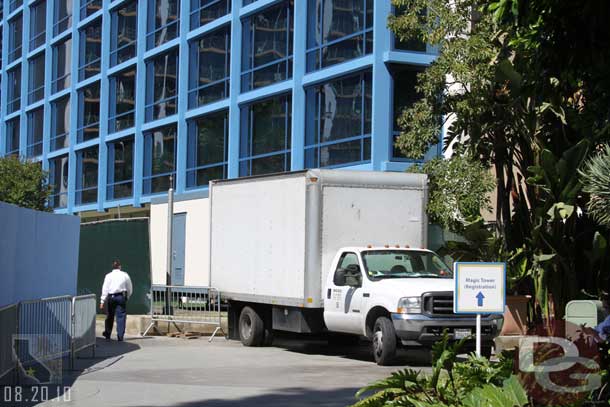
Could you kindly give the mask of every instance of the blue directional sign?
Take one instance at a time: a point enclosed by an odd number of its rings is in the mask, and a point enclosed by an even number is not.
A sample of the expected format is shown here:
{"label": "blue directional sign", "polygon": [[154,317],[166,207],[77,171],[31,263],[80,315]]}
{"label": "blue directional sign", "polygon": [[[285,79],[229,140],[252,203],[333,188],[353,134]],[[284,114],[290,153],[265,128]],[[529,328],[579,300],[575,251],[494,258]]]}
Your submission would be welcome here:
{"label": "blue directional sign", "polygon": [[454,305],[454,313],[473,314],[503,313],[505,305],[506,285],[506,271],[505,263],[479,263],[459,262],[454,264],[454,280],[455,284]]}

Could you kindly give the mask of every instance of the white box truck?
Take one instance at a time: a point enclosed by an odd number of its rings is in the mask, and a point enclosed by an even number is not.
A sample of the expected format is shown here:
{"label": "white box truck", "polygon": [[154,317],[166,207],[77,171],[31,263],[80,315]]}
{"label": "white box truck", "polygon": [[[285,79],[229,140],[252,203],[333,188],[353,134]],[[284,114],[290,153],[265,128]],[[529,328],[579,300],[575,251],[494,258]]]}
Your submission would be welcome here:
{"label": "white box truck", "polygon": [[[474,333],[475,321],[473,317],[452,314],[453,284],[452,272],[434,252],[425,249],[427,238],[427,177],[419,174],[320,170],[309,170],[279,175],[212,181],[209,188],[209,285],[218,289],[229,304],[229,336],[248,346],[271,344],[274,330],[307,333],[327,332],[342,335],[363,336],[371,340],[374,358],[379,365],[389,364],[398,346],[431,346],[447,328],[454,339]],[[482,319],[483,350],[489,352],[502,323],[502,315],[486,315]]]}

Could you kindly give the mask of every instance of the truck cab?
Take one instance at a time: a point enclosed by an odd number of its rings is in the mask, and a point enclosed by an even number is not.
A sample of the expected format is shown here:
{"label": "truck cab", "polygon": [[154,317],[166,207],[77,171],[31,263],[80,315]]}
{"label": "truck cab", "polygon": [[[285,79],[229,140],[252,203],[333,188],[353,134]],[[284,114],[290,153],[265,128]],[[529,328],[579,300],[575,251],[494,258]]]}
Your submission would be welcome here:
{"label": "truck cab", "polygon": [[[431,346],[447,329],[451,339],[456,340],[473,335],[475,331],[475,318],[471,315],[459,315],[453,313],[454,280],[452,271],[437,254],[429,250],[395,246],[370,247],[349,247],[339,250],[327,275],[324,300],[324,321],[328,331],[364,336],[370,339],[375,360],[380,365],[387,365],[394,357],[398,346],[413,347]],[[482,319],[482,342],[484,353],[490,353],[493,340],[498,334],[503,322],[502,315],[484,315]]]}

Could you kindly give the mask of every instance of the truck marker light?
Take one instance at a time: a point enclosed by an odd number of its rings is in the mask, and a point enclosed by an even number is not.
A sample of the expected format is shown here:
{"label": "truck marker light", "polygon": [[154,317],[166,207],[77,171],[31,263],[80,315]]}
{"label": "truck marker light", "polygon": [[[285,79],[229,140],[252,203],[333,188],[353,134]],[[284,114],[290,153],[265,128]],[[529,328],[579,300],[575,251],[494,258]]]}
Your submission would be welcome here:
{"label": "truck marker light", "polygon": [[401,245],[397,244],[396,243],[395,248],[400,248],[400,246]]}
{"label": "truck marker light", "polygon": [[389,245],[387,244],[383,246],[386,248],[389,248]]}
{"label": "truck marker light", "polygon": [[319,180],[318,179],[317,177],[310,177],[310,182],[315,183]]}
{"label": "truck marker light", "polygon": [[311,304],[312,302],[313,304],[313,299],[312,297],[308,297],[307,299],[307,303]]}
{"label": "truck marker light", "polygon": [[372,246],[373,245],[369,244],[368,243],[367,248],[372,248]]}
{"label": "truck marker light", "polygon": [[410,245],[406,245],[403,247],[407,248],[410,248]]}

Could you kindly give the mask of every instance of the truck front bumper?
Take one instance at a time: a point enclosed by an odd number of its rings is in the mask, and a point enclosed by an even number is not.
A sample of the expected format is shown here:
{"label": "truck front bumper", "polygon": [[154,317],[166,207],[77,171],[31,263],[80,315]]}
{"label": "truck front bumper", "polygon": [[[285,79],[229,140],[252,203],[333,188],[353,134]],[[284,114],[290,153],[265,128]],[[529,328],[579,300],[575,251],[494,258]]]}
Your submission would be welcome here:
{"label": "truck front bumper", "polygon": [[[455,329],[469,329],[472,335],[475,335],[476,325],[476,317],[449,316],[435,317],[419,314],[402,314],[392,313],[392,319],[395,330],[403,345],[409,346],[430,345],[439,340],[442,336],[444,330],[447,328],[450,340],[456,340],[455,333]],[[493,340],[499,333],[503,324],[503,315],[489,315],[481,318],[481,340],[483,346],[489,346],[493,345]]]}

